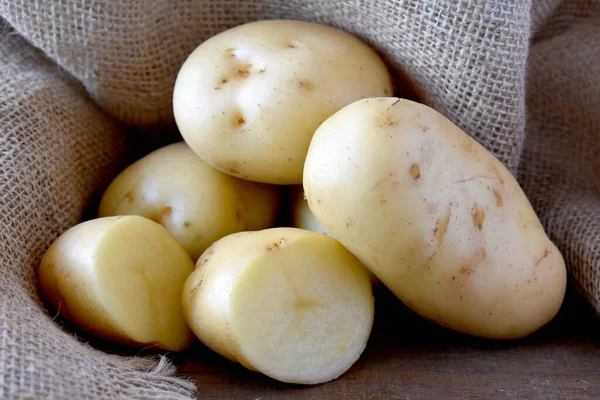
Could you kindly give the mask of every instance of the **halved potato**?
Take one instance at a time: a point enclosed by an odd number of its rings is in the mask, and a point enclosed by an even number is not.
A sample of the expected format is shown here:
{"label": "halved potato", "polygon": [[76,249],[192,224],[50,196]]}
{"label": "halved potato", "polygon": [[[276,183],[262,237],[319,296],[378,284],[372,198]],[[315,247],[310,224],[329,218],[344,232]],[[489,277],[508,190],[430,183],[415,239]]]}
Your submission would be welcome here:
{"label": "halved potato", "polygon": [[51,245],[42,260],[39,271],[39,282],[42,294],[59,313],[78,326],[99,337],[122,344],[143,347],[153,346],[160,349],[178,351],[186,348],[193,342],[193,336],[184,319],[181,307],[181,293],[184,282],[194,268],[192,260],[180,244],[159,224],[138,216],[125,216],[96,219],[82,223],[68,230]]}
{"label": "halved potato", "polygon": [[184,314],[190,326],[199,339],[216,352],[247,367],[284,382],[312,384],[330,381],[345,372],[361,355],[369,337],[373,321],[374,301],[368,276],[359,261],[337,241],[327,236],[294,228],[277,228],[254,232],[246,232],[230,235],[214,243],[198,261],[197,268],[184,285],[182,298]]}

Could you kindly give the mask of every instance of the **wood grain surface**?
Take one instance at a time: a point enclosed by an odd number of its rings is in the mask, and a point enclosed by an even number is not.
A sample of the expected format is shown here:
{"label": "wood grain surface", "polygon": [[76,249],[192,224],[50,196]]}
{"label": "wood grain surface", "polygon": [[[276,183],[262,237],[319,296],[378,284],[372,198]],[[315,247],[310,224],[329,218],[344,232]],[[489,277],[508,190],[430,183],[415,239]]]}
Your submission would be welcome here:
{"label": "wood grain surface", "polygon": [[553,399],[578,400],[600,400],[600,317],[571,289],[559,315],[548,325],[528,338],[511,342],[500,342],[477,339],[454,333],[423,320],[408,310],[388,292],[377,292],[375,325],[367,348],[358,362],[343,376],[327,384],[308,386],[282,384],[230,362],[199,344],[176,358],[180,375],[189,376],[198,384],[198,399],[239,399],[260,400],[283,399],[358,399],[362,400],[399,399],[409,400],[466,399],[548,400]]}

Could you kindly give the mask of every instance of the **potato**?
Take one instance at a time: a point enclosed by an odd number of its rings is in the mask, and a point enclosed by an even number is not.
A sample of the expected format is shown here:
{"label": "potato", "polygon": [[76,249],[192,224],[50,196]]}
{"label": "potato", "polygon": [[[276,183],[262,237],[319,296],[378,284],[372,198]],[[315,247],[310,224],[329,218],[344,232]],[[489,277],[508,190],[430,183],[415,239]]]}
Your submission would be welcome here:
{"label": "potato", "polygon": [[359,357],[364,349],[373,324],[374,300],[367,274],[356,258],[337,241],[327,236],[295,228],[274,228],[261,231],[232,234],[216,242],[202,256],[184,286],[182,300],[185,317],[193,331],[203,343],[218,353],[250,369],[284,382],[304,384],[314,384],[329,381],[344,373]]}
{"label": "potato", "polygon": [[291,221],[293,226],[297,228],[311,231],[331,236],[327,231],[323,225],[319,222],[311,211],[305,198],[303,189],[300,184],[292,189],[291,194]]}
{"label": "potato", "polygon": [[[292,218],[292,225],[297,228],[311,231],[331,236],[331,235],[317,219],[309,208],[308,203],[304,197],[304,193],[301,185],[300,185],[292,189],[292,210],[291,214]],[[364,267],[369,277],[370,282],[374,288],[381,286],[381,281],[368,269]]]}
{"label": "potato", "polygon": [[184,139],[194,151],[212,166],[231,175],[254,181],[277,184],[298,184],[302,182],[303,164],[312,134],[326,118],[347,104],[364,97],[392,95],[392,87],[388,71],[376,53],[358,39],[342,31],[327,26],[297,21],[260,21],[239,26],[221,33],[207,40],[192,52],[179,71],[174,89],[173,104],[176,123]]}
{"label": "potato", "polygon": [[565,293],[566,277],[564,261],[559,251],[546,235],[540,222],[525,195],[512,175],[495,157],[446,118],[425,105],[395,98],[377,98],[358,101],[342,109],[320,126],[311,143],[304,170],[304,187],[310,208],[328,231],[358,257],[403,302],[419,314],[439,324],[464,333],[488,338],[515,339],[532,333],[552,319],[558,311]]}
{"label": "potato", "polygon": [[272,227],[278,214],[279,193],[276,187],[240,180],[212,168],[191,151],[184,141],[158,149],[134,163],[117,176],[107,189],[102,198],[98,213],[100,217],[119,215],[140,215],[160,223],[178,240],[191,255],[194,261],[215,241],[231,233],[248,230],[258,230]]}
{"label": "potato", "polygon": [[68,230],[51,245],[42,259],[39,271],[39,282],[42,294],[54,308],[68,320],[96,336],[121,344],[178,351],[185,349],[193,342],[194,336],[184,320],[180,301],[183,284],[194,268],[192,260],[180,244],[159,224],[138,216],[124,216],[103,218],[84,222]]}

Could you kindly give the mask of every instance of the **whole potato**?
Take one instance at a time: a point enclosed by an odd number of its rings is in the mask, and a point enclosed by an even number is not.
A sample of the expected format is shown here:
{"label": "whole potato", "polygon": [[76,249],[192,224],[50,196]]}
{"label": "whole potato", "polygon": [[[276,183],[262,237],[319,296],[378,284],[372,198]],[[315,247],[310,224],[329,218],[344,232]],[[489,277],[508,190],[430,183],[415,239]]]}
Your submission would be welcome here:
{"label": "whole potato", "polygon": [[311,143],[304,170],[304,185],[310,208],[331,234],[348,248],[408,306],[421,315],[439,324],[464,333],[488,338],[513,339],[530,334],[551,320],[559,310],[565,293],[566,273],[562,255],[548,237],[525,195],[512,175],[494,156],[443,116],[425,105],[395,98],[376,98],[358,101],[342,109],[320,126]]}
{"label": "whole potato", "polygon": [[372,328],[374,312],[374,300],[367,274],[356,258],[337,241],[327,236],[295,228],[276,228],[261,231],[232,234],[216,242],[202,256],[184,286],[182,297],[183,310],[190,327],[202,342],[218,353],[249,368],[281,381],[304,384],[322,383],[334,379],[350,368],[364,350]]}
{"label": "whole potato", "polygon": [[[291,200],[292,210],[291,214],[293,227],[307,230],[331,236],[331,235],[320,222],[319,222],[310,209],[304,196],[304,192],[300,184],[292,189],[292,198]],[[381,282],[370,270],[365,267],[365,269],[374,288],[381,286]]]}
{"label": "whole potato", "polygon": [[338,29],[308,22],[272,20],[248,23],[223,32],[207,40],[192,52],[179,71],[174,89],[173,104],[177,125],[184,139],[194,151],[212,166],[231,175],[254,181],[277,184],[301,184],[303,164],[312,135],[320,124],[332,114],[347,104],[364,97],[392,95],[392,88],[389,73],[378,55],[360,40]]}
{"label": "whole potato", "polygon": [[96,219],[82,223],[68,230],[51,245],[42,259],[39,271],[39,283],[42,294],[54,308],[68,320],[94,335],[118,343],[141,347],[153,347],[174,351],[184,350],[193,342],[194,336],[185,322],[181,305],[181,292],[185,281],[194,268],[192,260],[180,244],[159,224],[138,216],[124,216]]}
{"label": "whole potato", "polygon": [[119,215],[140,215],[160,223],[179,241],[195,260],[216,240],[231,233],[248,230],[258,230],[272,227],[277,216],[279,203],[279,192],[276,187],[238,179],[214,169],[199,158],[183,141],[159,149],[142,158],[130,166],[114,179],[105,192],[101,201],[98,213],[100,217]]}

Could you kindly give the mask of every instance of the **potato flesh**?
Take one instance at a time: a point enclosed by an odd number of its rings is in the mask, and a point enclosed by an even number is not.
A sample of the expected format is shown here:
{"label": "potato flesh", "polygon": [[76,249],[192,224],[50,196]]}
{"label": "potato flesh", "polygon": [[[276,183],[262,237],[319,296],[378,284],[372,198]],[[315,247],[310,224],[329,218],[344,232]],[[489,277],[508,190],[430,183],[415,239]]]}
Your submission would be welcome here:
{"label": "potato flesh", "polygon": [[59,237],[49,248],[42,259],[38,273],[40,290],[42,294],[59,314],[76,325],[95,335],[112,341],[130,344],[129,340],[124,336],[122,331],[115,323],[112,317],[104,308],[100,300],[95,282],[93,262],[93,253],[104,230],[116,218],[104,218],[106,219],[84,222],[68,230]]}
{"label": "potato flesh", "polygon": [[337,113],[320,127],[311,144],[305,167],[304,186],[311,210],[329,231],[349,249],[407,305],[421,315],[442,325],[472,335],[502,339],[518,338],[533,332],[553,318],[562,303],[566,281],[565,265],[560,252],[548,238],[522,190],[507,169],[487,151],[444,117],[428,107],[397,98],[381,98],[356,102]]}
{"label": "potato flesh", "polygon": [[89,221],[74,227],[53,244],[43,259],[40,269],[40,283],[43,293],[50,303],[74,323],[100,337],[123,344],[145,347],[149,346],[176,351],[184,349],[191,344],[193,337],[183,317],[180,300],[181,290],[186,278],[193,270],[193,262],[185,251],[166,230],[156,223],[138,216],[110,217]]}
{"label": "potato flesh", "polygon": [[392,90],[391,81],[384,64],[370,48],[354,37],[332,27],[296,21],[261,21],[240,26],[217,35],[204,42],[188,57],[178,74],[173,97],[175,119],[184,139],[197,154],[214,167],[229,174],[248,180],[278,184],[301,184],[303,163],[312,135],[321,122],[345,105],[360,98],[390,94]]}
{"label": "potato flesh", "polygon": [[160,223],[181,243],[195,260],[215,241],[231,233],[242,231],[269,228],[274,222],[278,211],[279,193],[275,187],[240,180],[212,168],[198,157],[183,141],[162,148],[146,156],[130,166],[114,179],[104,194],[99,209],[99,217],[119,215],[140,215]]}
{"label": "potato flesh", "polygon": [[356,361],[364,349],[372,326],[374,306],[370,283],[360,263],[336,241],[328,237],[293,228],[279,228],[248,234],[232,235],[216,243],[210,255],[199,260],[200,267],[190,277],[184,288],[184,309],[191,327],[202,341],[214,350],[243,365],[280,381],[307,384],[326,382],[339,376]]}

